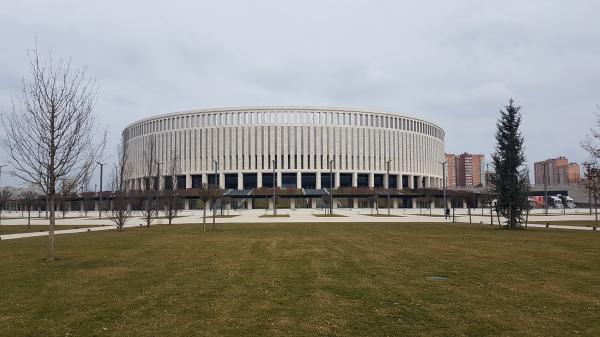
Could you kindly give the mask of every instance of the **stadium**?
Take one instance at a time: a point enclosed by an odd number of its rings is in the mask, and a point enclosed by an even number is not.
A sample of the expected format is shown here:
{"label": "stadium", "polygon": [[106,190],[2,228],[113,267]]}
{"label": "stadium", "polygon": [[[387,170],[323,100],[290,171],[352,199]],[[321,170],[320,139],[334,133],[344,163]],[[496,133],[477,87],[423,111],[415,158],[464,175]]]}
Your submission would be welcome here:
{"label": "stadium", "polygon": [[[130,190],[159,189],[179,189],[185,197],[185,209],[193,209],[201,207],[193,191],[208,185],[219,186],[228,200],[228,208],[272,208],[272,194],[277,193],[277,208],[319,208],[331,196],[335,208],[366,208],[370,199],[391,196],[393,207],[416,207],[413,191],[420,189],[441,189],[443,183],[442,162],[444,158],[444,130],[433,123],[401,114],[354,109],[310,107],[281,107],[209,108],[157,115],[130,124],[123,131],[130,168],[127,178],[127,185]],[[158,164],[153,167],[149,160]],[[178,164],[173,165],[174,157]]]}

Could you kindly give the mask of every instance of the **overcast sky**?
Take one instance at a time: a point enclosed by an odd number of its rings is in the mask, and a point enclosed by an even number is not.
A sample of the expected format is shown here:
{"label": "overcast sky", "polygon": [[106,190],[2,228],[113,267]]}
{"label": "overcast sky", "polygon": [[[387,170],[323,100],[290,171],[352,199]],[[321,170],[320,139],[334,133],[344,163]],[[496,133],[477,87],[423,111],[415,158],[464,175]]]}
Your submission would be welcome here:
{"label": "overcast sky", "polygon": [[[486,1],[307,1],[170,1],[166,4],[154,4],[150,1],[19,1],[3,1],[0,7],[0,104],[5,110],[10,103],[10,96],[20,90],[22,77],[28,75],[26,50],[33,47],[36,33],[40,52],[72,58],[74,65],[87,66],[100,85],[96,113],[113,138],[107,150],[108,161],[114,158],[115,145],[121,131],[130,122],[156,114],[198,108],[256,105],[296,105],[353,107],[402,113],[435,122],[446,131],[446,153],[484,153],[488,159],[493,150],[495,126],[499,110],[512,96],[522,108],[526,156],[529,163],[561,155],[578,162],[588,158],[578,145],[593,124],[596,106],[600,101],[600,2],[539,0],[490,2]],[[1,183],[18,183],[5,175]]]}

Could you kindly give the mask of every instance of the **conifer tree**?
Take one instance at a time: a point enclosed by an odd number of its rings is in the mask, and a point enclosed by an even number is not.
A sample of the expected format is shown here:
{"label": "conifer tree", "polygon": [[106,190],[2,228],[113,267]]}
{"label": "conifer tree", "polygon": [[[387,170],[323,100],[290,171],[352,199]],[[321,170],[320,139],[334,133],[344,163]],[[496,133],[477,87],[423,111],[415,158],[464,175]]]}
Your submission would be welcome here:
{"label": "conifer tree", "polygon": [[497,196],[497,210],[502,217],[506,218],[506,222],[503,227],[506,229],[522,229],[521,224],[523,220],[523,213],[527,210],[528,204],[529,182],[527,169],[525,165],[525,157],[523,151],[523,144],[524,140],[519,129],[521,122],[520,106],[514,105],[513,99],[510,99],[508,104],[500,112],[501,115],[497,123],[496,140],[497,142],[495,152],[492,156],[493,165],[495,169],[495,173],[492,177],[492,181],[495,186],[495,193]]}

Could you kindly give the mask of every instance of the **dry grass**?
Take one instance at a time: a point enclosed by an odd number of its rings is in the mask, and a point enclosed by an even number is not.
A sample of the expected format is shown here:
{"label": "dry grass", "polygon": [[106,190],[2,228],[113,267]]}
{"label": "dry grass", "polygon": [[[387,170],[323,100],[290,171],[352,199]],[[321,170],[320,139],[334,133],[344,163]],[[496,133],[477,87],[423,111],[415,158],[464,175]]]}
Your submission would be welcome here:
{"label": "dry grass", "polygon": [[[311,223],[281,224],[219,224],[217,232],[202,233],[202,225],[163,225],[150,228],[57,237],[58,260],[51,263],[42,260],[47,239],[35,238],[0,242],[0,284],[4,285],[0,303],[0,336],[229,336],[418,336],[443,335],[534,336],[600,336],[600,253],[599,235],[593,232],[536,230],[508,231],[480,225],[375,223],[355,224]],[[447,276],[448,280],[437,280],[431,276]]]}
{"label": "dry grass", "polygon": [[[0,228],[0,235],[13,234],[18,233],[22,233],[39,232],[48,231],[48,225],[32,225],[29,227],[25,225],[2,225]],[[55,226],[55,230],[60,230],[73,229],[95,227],[102,225],[92,225],[88,224],[82,225],[62,225],[58,224]]]}
{"label": "dry grass", "polygon": [[550,224],[550,226],[555,225],[572,226],[576,226],[591,227],[596,225],[596,222],[593,220],[559,220],[555,221],[551,220],[537,220],[533,221],[529,221],[528,223],[533,224]]}

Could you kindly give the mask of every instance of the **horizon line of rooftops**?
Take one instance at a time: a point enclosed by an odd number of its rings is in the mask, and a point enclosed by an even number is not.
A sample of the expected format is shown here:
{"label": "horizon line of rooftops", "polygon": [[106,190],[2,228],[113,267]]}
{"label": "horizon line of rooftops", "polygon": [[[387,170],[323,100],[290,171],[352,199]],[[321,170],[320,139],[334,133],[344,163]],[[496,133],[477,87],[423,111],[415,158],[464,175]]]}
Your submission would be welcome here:
{"label": "horizon line of rooftops", "polygon": [[150,117],[138,122],[131,124],[124,129],[123,134],[128,139],[155,133],[175,130],[179,129],[242,126],[256,125],[281,126],[339,126],[380,128],[406,131],[424,134],[444,141],[445,132],[438,125],[415,118],[386,113],[357,111],[331,110],[292,110],[270,109],[255,109],[251,110],[207,110],[186,112]]}

